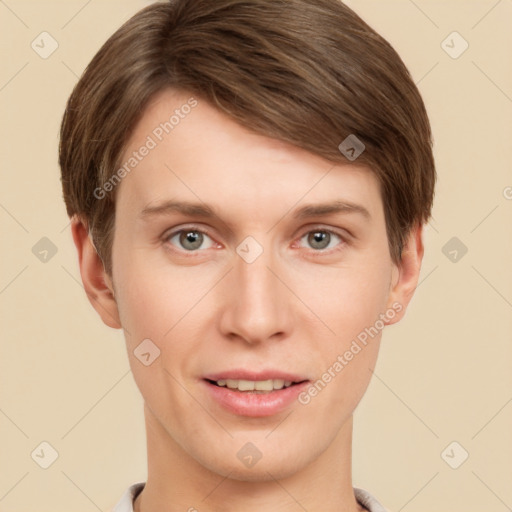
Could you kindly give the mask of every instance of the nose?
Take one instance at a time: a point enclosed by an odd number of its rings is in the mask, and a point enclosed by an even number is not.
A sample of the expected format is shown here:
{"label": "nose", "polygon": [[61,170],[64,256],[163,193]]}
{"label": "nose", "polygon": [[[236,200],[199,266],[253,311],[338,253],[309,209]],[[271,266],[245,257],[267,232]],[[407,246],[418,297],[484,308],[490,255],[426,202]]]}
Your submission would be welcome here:
{"label": "nose", "polygon": [[223,334],[232,339],[240,339],[250,344],[256,344],[271,340],[275,341],[288,337],[291,333],[293,324],[292,295],[280,279],[279,272],[269,251],[265,250],[255,261],[249,263],[235,253],[234,260],[234,267],[223,284],[225,288],[223,292],[224,302],[221,314],[220,327]]}

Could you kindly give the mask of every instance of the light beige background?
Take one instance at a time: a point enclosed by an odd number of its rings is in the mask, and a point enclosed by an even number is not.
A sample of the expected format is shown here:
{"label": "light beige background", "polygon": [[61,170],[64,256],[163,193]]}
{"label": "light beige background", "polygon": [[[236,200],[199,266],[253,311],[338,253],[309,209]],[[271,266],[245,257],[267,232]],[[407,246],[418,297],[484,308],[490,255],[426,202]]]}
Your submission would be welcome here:
{"label": "light beige background", "polygon": [[[434,215],[426,234],[427,247],[420,284],[404,322],[385,330],[379,363],[370,387],[355,415],[354,460],[354,485],[368,489],[392,511],[417,512],[500,512],[512,509],[512,120],[512,0],[417,0],[413,1],[351,0],[347,3],[392,43],[405,60],[427,103],[435,136],[435,152],[439,176]],[[80,512],[109,511],[129,484],[146,479],[146,454],[142,401],[129,370],[122,333],[105,327],[84,296],[61,193],[57,157],[58,131],[65,102],[83,69],[108,36],[147,1],[46,1],[0,0],[3,63],[0,70],[1,156],[0,218],[2,227],[0,302],[3,330],[0,361],[0,512]],[[30,455],[44,440],[56,449],[59,458],[47,469],[42,469]],[[44,60],[30,46],[43,30],[49,32],[60,46]],[[470,46],[455,60],[440,45],[455,30]],[[49,238],[58,251],[44,263],[31,250],[43,236]],[[464,256],[459,247],[455,263],[451,245],[442,250],[453,236],[468,248]],[[452,53],[460,51],[463,41],[453,36],[446,41]],[[457,470],[449,467],[459,461],[464,449],[470,456]],[[459,443],[454,450],[443,451],[454,441]]]}

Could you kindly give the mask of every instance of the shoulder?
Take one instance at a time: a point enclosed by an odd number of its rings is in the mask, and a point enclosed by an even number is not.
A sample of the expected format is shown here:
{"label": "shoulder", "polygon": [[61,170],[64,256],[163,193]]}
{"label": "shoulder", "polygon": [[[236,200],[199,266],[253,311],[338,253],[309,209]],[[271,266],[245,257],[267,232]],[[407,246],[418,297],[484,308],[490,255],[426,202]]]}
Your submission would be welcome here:
{"label": "shoulder", "polygon": [[387,512],[387,510],[382,506],[378,500],[367,491],[363,489],[354,487],[354,492],[357,502],[365,508],[369,512]]}
{"label": "shoulder", "polygon": [[112,512],[133,512],[133,503],[135,499],[145,486],[145,482],[139,482],[131,485],[124,493],[121,498],[112,510]]}

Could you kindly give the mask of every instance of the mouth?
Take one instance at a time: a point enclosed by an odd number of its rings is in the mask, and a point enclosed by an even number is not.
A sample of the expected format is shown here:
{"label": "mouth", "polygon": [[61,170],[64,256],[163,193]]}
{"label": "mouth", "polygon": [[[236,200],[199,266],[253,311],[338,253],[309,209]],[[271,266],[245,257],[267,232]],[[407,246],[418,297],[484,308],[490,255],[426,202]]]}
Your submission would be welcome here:
{"label": "mouth", "polygon": [[297,400],[298,396],[308,385],[310,381],[300,376],[273,371],[256,373],[244,371],[238,371],[214,375],[210,375],[202,379],[208,397],[221,409],[237,416],[258,417],[272,416],[289,409]]}
{"label": "mouth", "polygon": [[254,380],[236,379],[221,379],[217,380],[205,379],[209,383],[218,387],[227,388],[231,390],[245,393],[260,394],[266,394],[283,389],[289,388],[307,381],[305,380],[295,381],[280,379]]}

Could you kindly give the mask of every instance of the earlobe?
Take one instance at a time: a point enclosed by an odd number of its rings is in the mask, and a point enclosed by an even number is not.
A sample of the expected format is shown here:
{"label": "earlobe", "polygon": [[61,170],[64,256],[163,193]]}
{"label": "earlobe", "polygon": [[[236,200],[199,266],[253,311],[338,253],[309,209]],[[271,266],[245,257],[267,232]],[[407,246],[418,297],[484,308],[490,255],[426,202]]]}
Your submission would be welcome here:
{"label": "earlobe", "polygon": [[[394,308],[398,313],[391,319],[385,323],[388,325],[398,322],[404,315],[407,307],[414,293],[418,283],[422,260],[424,253],[424,249],[422,237],[423,229],[423,225],[419,224],[412,228],[403,247],[400,265],[394,267],[391,289],[388,299],[388,308]],[[401,307],[399,308],[395,307],[398,303]]]}
{"label": "earlobe", "polygon": [[71,229],[74,242],[77,249],[78,255],[81,278],[87,296],[92,305],[106,325],[118,329],[122,327],[117,306],[114,295],[114,291],[111,279],[106,273],[102,262],[90,237],[86,223],[75,215],[71,220]]}

